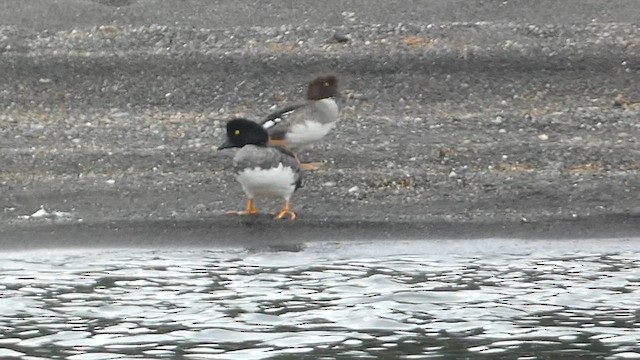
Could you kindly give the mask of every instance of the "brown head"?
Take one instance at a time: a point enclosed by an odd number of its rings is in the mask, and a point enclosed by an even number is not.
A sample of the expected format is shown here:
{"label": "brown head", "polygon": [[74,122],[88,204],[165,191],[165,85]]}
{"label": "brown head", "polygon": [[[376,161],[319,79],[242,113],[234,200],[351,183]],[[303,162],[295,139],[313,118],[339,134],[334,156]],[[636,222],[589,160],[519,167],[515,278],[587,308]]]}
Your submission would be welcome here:
{"label": "brown head", "polygon": [[327,98],[335,97],[338,93],[338,82],[337,78],[333,75],[329,75],[327,76],[321,76],[314,79],[309,83],[307,91],[307,100],[319,100]]}

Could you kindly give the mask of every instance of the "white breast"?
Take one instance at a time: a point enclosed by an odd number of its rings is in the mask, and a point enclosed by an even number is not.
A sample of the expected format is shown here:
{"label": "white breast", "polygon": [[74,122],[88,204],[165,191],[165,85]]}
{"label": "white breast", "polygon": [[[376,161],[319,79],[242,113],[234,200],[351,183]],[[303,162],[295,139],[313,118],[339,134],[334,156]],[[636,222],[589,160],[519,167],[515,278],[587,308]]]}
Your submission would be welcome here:
{"label": "white breast", "polygon": [[332,98],[327,98],[320,100],[316,101],[316,107],[318,107],[325,115],[326,116],[330,117],[336,120],[339,114],[338,110],[338,106],[334,99]]}
{"label": "white breast", "polygon": [[242,170],[237,176],[238,181],[249,198],[253,198],[257,196],[275,197],[289,200],[295,189],[295,175],[293,170],[289,167],[284,167],[281,162],[278,167],[267,169],[254,168]]}
{"label": "white breast", "polygon": [[338,120],[339,114],[338,107],[335,101],[330,98],[309,102],[308,106],[302,114],[297,116],[308,117],[294,121],[285,134],[285,141],[289,147],[296,149],[303,148],[321,140],[332,130]]}
{"label": "white breast", "polygon": [[332,130],[335,125],[335,122],[323,124],[315,121],[307,121],[293,125],[285,135],[285,140],[288,145],[293,148],[298,148],[310,145],[321,140]]}

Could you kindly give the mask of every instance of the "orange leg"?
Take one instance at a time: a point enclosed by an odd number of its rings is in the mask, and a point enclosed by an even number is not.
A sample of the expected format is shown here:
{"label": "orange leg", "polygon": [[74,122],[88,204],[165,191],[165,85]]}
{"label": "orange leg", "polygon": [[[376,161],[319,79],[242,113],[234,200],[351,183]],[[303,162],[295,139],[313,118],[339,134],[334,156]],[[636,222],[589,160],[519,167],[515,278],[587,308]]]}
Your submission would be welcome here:
{"label": "orange leg", "polygon": [[289,200],[286,200],[283,208],[280,210],[275,219],[281,219],[287,215],[289,215],[290,219],[293,220],[296,218],[296,213],[291,210],[290,209],[290,204]]}
{"label": "orange leg", "polygon": [[[296,159],[299,164],[301,169],[306,170],[316,170],[320,169],[323,164],[322,162],[313,162],[305,163],[301,162],[297,155],[298,154],[293,153]],[[268,142],[271,145],[282,146],[286,148],[287,146],[286,142],[282,139],[272,139],[270,138]]]}
{"label": "orange leg", "polygon": [[297,155],[298,154],[294,154],[295,158],[299,164],[300,168],[304,170],[316,170],[320,169],[323,164],[322,162],[313,162],[305,163],[301,162]]}
{"label": "orange leg", "polygon": [[282,139],[272,139],[270,138],[268,142],[268,144],[273,145],[281,146],[285,146],[286,148],[286,144],[284,140]]}
{"label": "orange leg", "polygon": [[321,162],[312,162],[308,163],[299,163],[301,169],[308,170],[318,170],[322,167],[323,163]]}
{"label": "orange leg", "polygon": [[226,212],[227,214],[248,215],[256,214],[257,213],[257,209],[255,208],[253,199],[249,198],[247,202],[246,209],[244,210],[239,211],[231,210]]}

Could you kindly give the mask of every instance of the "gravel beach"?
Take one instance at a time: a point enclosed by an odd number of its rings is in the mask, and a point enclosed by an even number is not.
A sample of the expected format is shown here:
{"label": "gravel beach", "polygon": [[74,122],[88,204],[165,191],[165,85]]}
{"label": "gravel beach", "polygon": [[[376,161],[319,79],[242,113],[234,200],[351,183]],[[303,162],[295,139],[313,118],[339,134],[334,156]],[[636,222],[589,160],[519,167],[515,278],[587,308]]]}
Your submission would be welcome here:
{"label": "gravel beach", "polygon": [[[368,6],[359,2],[337,2],[328,10],[310,1],[300,2],[300,9],[278,9],[241,0],[235,3],[183,1],[179,10],[160,1],[58,1],[56,7],[37,0],[11,9],[5,1],[0,7],[0,178],[1,183],[0,246],[10,248],[38,246],[117,245],[215,245],[276,243],[318,239],[478,238],[482,237],[579,238],[640,236],[640,26],[640,5],[634,1],[618,1],[604,6],[595,1],[565,3],[566,9],[540,5],[533,10],[517,1],[501,5],[479,2],[478,9],[469,9],[468,2],[383,2]],[[325,142],[301,154],[304,159],[327,161],[321,170],[307,173],[292,203],[300,220],[275,222],[268,213],[280,207],[278,202],[257,200],[257,208],[267,214],[249,218],[225,215],[226,210],[243,207],[245,198],[231,171],[232,151],[217,151],[226,121],[236,115],[258,120],[282,104],[302,100],[305,83],[317,74],[336,73],[341,81],[341,122]],[[274,16],[258,17],[271,10]]]}

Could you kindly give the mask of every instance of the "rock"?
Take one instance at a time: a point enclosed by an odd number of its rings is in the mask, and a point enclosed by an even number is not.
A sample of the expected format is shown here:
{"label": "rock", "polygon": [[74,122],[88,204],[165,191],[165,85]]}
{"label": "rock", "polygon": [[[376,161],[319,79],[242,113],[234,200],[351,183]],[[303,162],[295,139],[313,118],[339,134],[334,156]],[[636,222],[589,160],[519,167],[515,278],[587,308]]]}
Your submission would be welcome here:
{"label": "rock", "polygon": [[127,112],[115,112],[110,115],[112,118],[117,119],[128,117],[131,115]]}
{"label": "rock", "polygon": [[201,203],[198,204],[193,207],[194,211],[199,212],[197,213],[203,212],[207,210],[207,206],[205,204]]}
{"label": "rock", "polygon": [[40,218],[49,217],[50,215],[50,213],[45,210],[44,207],[41,207],[40,209],[35,212],[31,215],[30,214],[30,218]]}
{"label": "rock", "polygon": [[332,41],[338,43],[348,43],[350,40],[350,38],[346,35],[338,33],[335,33],[332,38]]}

